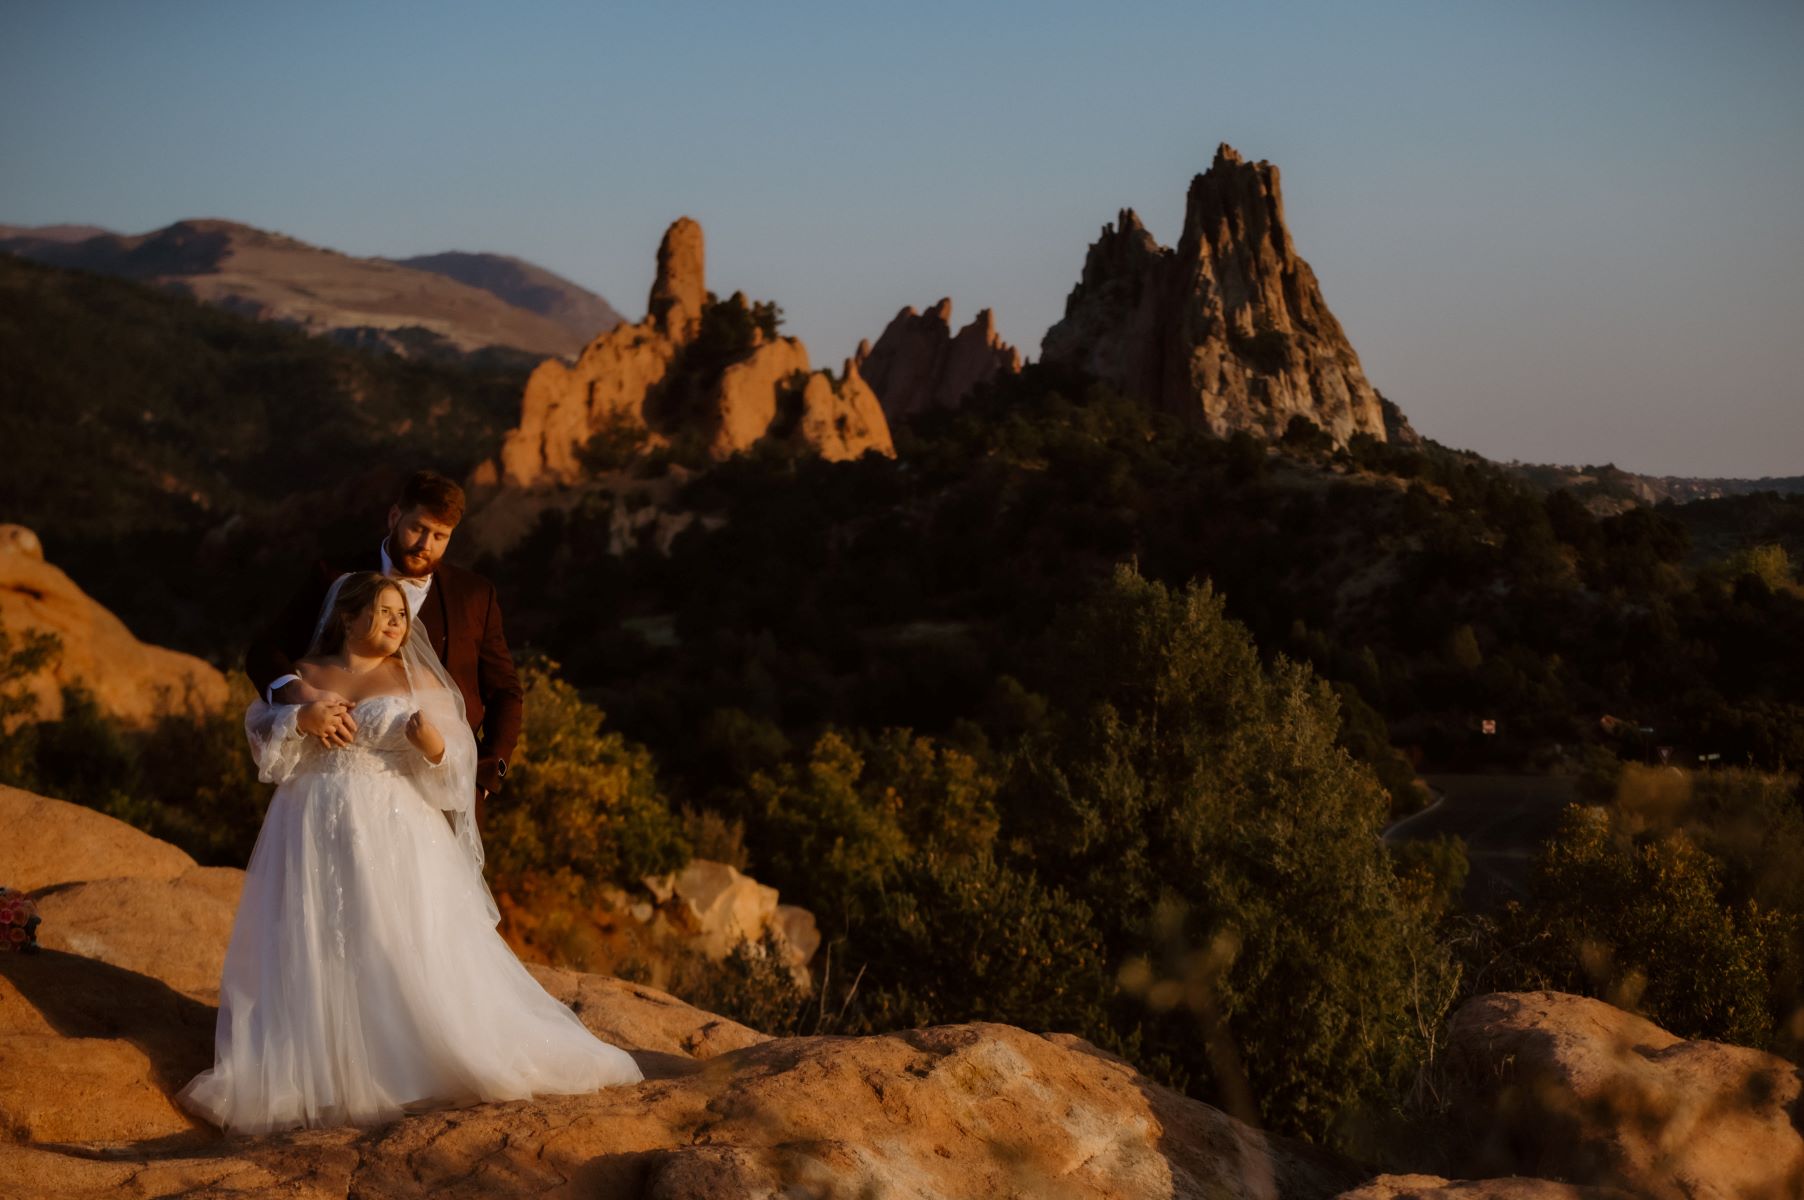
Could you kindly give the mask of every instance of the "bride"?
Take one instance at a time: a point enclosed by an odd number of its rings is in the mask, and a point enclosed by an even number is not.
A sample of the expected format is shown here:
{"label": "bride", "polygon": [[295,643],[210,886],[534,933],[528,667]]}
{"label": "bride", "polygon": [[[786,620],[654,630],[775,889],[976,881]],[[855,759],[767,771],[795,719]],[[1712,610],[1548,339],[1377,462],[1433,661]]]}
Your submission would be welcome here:
{"label": "bride", "polygon": [[335,747],[297,733],[299,706],[254,702],[245,725],[262,779],[278,785],[251,856],[222,975],[213,1067],[194,1078],[177,1096],[181,1104],[232,1133],[388,1121],[413,1108],[579,1092],[643,1079],[630,1054],[591,1035],[572,1012],[538,986],[496,931],[497,909],[482,877],[483,852],[474,819],[476,749],[458,691],[410,616],[399,586],[378,573],[343,575],[328,593],[301,675],[313,696],[333,692],[352,705],[356,728],[349,744]]}

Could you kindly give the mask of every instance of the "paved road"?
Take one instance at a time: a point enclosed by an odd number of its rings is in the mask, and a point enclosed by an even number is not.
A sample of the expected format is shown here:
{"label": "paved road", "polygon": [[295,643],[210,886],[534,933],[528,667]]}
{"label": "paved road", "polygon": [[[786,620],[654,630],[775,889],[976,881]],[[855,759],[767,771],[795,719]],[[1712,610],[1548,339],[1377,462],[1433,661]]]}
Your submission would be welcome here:
{"label": "paved road", "polygon": [[1399,821],[1384,832],[1384,839],[1392,844],[1450,834],[1466,840],[1471,869],[1464,897],[1474,912],[1494,908],[1511,898],[1526,899],[1532,867],[1542,842],[1555,833],[1564,808],[1577,800],[1571,777],[1526,775],[1433,775],[1423,776],[1441,798],[1428,809]]}

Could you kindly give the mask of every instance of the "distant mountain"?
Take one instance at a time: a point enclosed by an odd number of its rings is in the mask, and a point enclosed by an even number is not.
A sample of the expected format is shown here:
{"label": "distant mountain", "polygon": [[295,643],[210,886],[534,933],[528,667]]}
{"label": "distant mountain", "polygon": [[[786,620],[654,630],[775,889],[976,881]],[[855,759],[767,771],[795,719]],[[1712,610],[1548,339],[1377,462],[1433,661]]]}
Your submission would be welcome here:
{"label": "distant mountain", "polygon": [[[472,285],[442,267],[424,269],[381,258],[358,258],[234,222],[211,220],[183,220],[149,233],[129,237],[104,232],[78,239],[79,227],[49,227],[0,237],[0,251],[56,266],[134,279],[177,290],[241,314],[294,326],[359,346],[385,349],[404,357],[454,357],[503,346],[536,355],[572,356],[595,334],[621,320],[604,300],[534,266],[492,255],[433,256],[493,261],[478,272],[486,282]],[[602,323],[587,327],[580,319],[585,310]],[[528,297],[526,304],[509,297],[508,292]]]}
{"label": "distant mountain", "polygon": [[1606,514],[1669,500],[1680,503],[1765,492],[1804,493],[1804,475],[1753,479],[1646,475],[1625,471],[1612,464],[1579,466],[1512,462],[1498,464],[1542,491],[1569,490],[1595,512]]}
{"label": "distant mountain", "polygon": [[98,226],[69,224],[39,226],[24,226],[0,225],[0,239],[31,238],[47,241],[66,242],[76,242],[95,237],[109,235],[113,232]]}
{"label": "distant mountain", "polygon": [[625,318],[604,299],[551,272],[524,260],[496,254],[453,251],[389,261],[412,269],[428,271],[487,292],[516,307],[548,317],[584,342],[625,322]]}
{"label": "distant mountain", "polygon": [[233,608],[255,613],[279,602],[309,552],[364,540],[408,471],[427,465],[459,477],[494,450],[519,411],[519,395],[536,358],[492,349],[451,361],[368,353],[271,322],[258,321],[145,283],[67,270],[0,254],[0,520],[31,526],[61,566],[147,640],[204,654],[218,653],[240,631],[220,625],[216,607],[191,603],[196,571]]}

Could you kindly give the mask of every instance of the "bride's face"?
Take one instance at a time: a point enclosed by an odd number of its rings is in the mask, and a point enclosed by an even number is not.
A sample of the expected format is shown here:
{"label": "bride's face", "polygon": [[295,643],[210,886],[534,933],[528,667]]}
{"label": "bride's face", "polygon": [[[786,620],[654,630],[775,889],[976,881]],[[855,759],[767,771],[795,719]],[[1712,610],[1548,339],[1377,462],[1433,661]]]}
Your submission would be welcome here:
{"label": "bride's face", "polygon": [[369,609],[349,621],[347,645],[355,653],[370,656],[389,656],[398,651],[407,632],[409,617],[405,601],[398,587],[387,587],[378,592]]}

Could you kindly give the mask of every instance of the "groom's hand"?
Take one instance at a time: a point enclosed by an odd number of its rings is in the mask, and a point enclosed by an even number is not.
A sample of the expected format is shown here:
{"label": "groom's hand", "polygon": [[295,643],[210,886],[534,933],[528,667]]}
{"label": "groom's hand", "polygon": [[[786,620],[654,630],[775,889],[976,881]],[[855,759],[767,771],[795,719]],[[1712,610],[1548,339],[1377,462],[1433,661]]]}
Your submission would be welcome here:
{"label": "groom's hand", "polygon": [[297,728],[304,734],[317,737],[328,747],[339,747],[349,745],[358,727],[350,714],[351,706],[341,698],[315,700],[304,705],[297,715]]}

